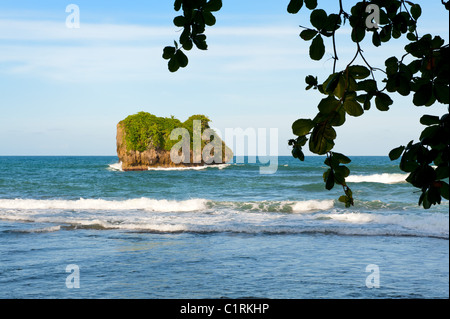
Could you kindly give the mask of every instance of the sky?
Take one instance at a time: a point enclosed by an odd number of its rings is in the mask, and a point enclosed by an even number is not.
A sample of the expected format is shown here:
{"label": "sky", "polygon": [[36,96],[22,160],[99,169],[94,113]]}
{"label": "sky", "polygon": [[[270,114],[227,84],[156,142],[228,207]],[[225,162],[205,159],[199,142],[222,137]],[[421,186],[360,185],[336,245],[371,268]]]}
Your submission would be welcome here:
{"label": "sky", "polygon": [[[209,47],[207,51],[188,51],[189,67],[170,74],[162,57],[163,48],[179,38],[180,30],[171,23],[177,14],[173,9],[173,1],[61,0],[0,0],[0,155],[116,155],[116,124],[129,115],[142,111],[165,117],[174,116],[184,122],[192,114],[206,114],[212,121],[210,125],[223,135],[227,130],[240,128],[244,130],[277,129],[278,155],[289,155],[288,139],[294,138],[290,125],[298,118],[313,118],[317,112],[317,105],[324,96],[314,90],[306,91],[305,77],[311,74],[323,81],[333,68],[331,44],[328,40],[325,58],[317,62],[309,60],[309,44],[299,38],[300,25],[309,26],[309,11],[305,7],[297,16],[286,12],[288,1],[271,0],[224,0],[224,8],[216,14],[217,24],[206,31]],[[428,108],[413,106],[411,97],[394,96],[394,104],[389,112],[380,112],[374,107],[359,118],[347,117],[347,124],[337,129],[338,137],[334,151],[350,155],[387,155],[391,149],[417,139],[422,129],[418,119],[424,114],[443,115],[446,111],[441,103]],[[448,11],[437,1],[415,1],[422,5],[423,15],[419,21],[419,35],[429,33],[443,37],[448,44]],[[367,40],[362,45],[366,59],[374,66],[383,66],[386,59],[394,55],[400,56],[407,41],[404,37],[375,49]],[[346,24],[340,29],[337,39],[340,71],[352,58],[357,47],[348,40],[351,29]],[[80,28],[66,28],[66,6],[76,4],[80,11]],[[329,13],[338,10],[336,0],[318,2]],[[384,77],[377,72],[377,80]],[[348,7],[352,1],[343,1]]]}

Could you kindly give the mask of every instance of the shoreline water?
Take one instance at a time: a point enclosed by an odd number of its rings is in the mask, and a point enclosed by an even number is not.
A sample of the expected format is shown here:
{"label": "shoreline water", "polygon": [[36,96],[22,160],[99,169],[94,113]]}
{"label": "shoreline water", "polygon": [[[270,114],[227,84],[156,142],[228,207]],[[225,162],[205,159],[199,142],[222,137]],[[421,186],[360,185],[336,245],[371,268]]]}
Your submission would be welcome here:
{"label": "shoreline water", "polygon": [[[242,298],[247,297],[276,298],[448,298],[449,223],[448,201],[427,211],[417,205],[417,195],[393,162],[384,157],[359,157],[353,159],[352,166],[355,206],[347,210],[338,200],[341,190],[325,191],[323,183],[323,158],[308,158],[304,164],[287,157],[281,157],[277,173],[273,175],[259,175],[259,164],[232,164],[219,169],[124,172],[111,169],[118,157],[106,157],[0,157],[0,237],[0,298]],[[378,265],[380,274],[380,289],[369,289],[366,285],[367,265]],[[69,289],[65,284],[69,274],[65,271],[68,265],[79,266],[80,289]]]}

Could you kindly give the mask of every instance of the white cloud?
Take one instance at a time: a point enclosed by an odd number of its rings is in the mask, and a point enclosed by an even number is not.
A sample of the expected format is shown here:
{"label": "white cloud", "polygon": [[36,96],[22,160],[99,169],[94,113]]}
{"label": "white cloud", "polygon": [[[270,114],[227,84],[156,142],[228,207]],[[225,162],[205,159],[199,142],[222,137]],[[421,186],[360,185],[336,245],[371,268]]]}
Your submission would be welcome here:
{"label": "white cloud", "polygon": [[139,48],[131,46],[101,47],[75,47],[53,46],[41,46],[32,48],[25,46],[0,46],[0,64],[4,63],[9,66],[3,68],[8,74],[23,75],[60,81],[74,82],[83,81],[116,81],[131,80],[151,76],[155,69],[158,69],[158,63],[151,57],[157,54],[160,56],[160,48],[144,47]]}
{"label": "white cloud", "polygon": [[[150,26],[146,25],[100,24],[82,23],[80,29],[68,29],[64,22],[0,19],[0,69],[0,73],[69,82],[127,81],[132,80],[170,79],[166,62],[161,57],[164,46],[172,44],[172,40],[178,38],[180,30],[173,27]],[[177,76],[185,78],[229,76],[242,73],[246,77],[254,77],[257,81],[263,71],[268,76],[276,72],[295,72],[299,70],[312,70],[303,73],[319,74],[330,71],[333,65],[332,58],[331,43],[327,42],[327,54],[321,62],[312,62],[309,57],[309,44],[300,39],[299,34],[301,30],[298,26],[269,26],[260,27],[248,26],[249,27],[216,26],[207,30],[209,49],[206,53],[195,49],[188,53],[192,70],[194,65],[196,71]],[[349,41],[347,28],[341,30],[337,37],[339,61],[338,68],[343,68],[352,58],[356,50],[355,45]],[[404,44],[397,42],[383,45],[384,55],[367,45],[366,57],[375,66],[383,66],[390,53],[401,49]],[[211,69],[216,71],[213,75]]]}
{"label": "white cloud", "polygon": [[[180,33],[176,28],[153,26],[101,24],[81,24],[81,29],[68,29],[63,22],[18,20],[0,20],[0,39],[4,44],[0,46],[0,72],[61,81],[114,81],[147,79],[151,76],[165,77],[168,73],[166,63],[161,57],[164,46],[171,45],[173,39],[177,39]],[[208,30],[210,48],[207,53],[195,49],[188,53],[191,62],[197,59],[201,61],[197,66],[196,76],[209,69],[209,65],[213,62],[217,69],[224,72],[290,70],[310,68],[314,66],[303,62],[307,57],[307,46],[301,43],[297,28],[268,26],[263,28],[247,27],[216,27]]]}
{"label": "white cloud", "polygon": [[46,42],[53,41],[66,41],[70,42],[79,40],[88,41],[131,41],[170,37],[174,33],[174,29],[169,27],[151,27],[136,25],[93,24],[86,23],[82,23],[80,29],[73,29],[67,28],[64,21],[59,22],[49,21],[11,20],[2,19],[0,22],[0,40],[31,41],[42,41]]}

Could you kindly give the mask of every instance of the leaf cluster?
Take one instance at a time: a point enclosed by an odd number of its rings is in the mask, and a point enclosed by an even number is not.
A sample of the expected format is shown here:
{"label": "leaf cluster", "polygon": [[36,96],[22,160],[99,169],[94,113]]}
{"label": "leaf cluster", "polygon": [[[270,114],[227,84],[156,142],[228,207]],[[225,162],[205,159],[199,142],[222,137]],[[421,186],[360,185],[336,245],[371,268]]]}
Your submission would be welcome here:
{"label": "leaf cluster", "polygon": [[415,144],[413,140],[405,146],[401,146],[393,150],[388,154],[392,161],[400,158],[400,168],[405,172],[410,173],[406,181],[422,191],[418,203],[428,210],[432,205],[440,204],[442,198],[449,199],[449,186],[448,182],[449,174],[449,161],[450,149],[449,145],[450,127],[450,119],[448,113],[441,117],[436,116],[424,115],[419,122],[427,127],[423,131],[420,137],[420,141]]}
{"label": "leaf cluster", "polygon": [[[319,84],[318,78],[309,74],[305,80],[307,85],[306,90],[314,89],[327,96],[319,102],[317,116],[312,119],[299,119],[292,124],[292,132],[298,137],[288,142],[293,148],[293,156],[303,161],[304,157],[303,148],[309,140],[309,151],[319,155],[327,155],[327,161],[331,160],[337,134],[335,128],[344,125],[347,116],[360,117],[374,105],[380,111],[388,111],[393,103],[390,94],[397,93],[403,96],[412,95],[415,106],[429,106],[435,103],[449,104],[449,46],[444,44],[444,40],[438,36],[433,37],[429,34],[419,37],[417,30],[417,22],[422,12],[421,6],[408,1],[380,0],[371,2],[380,8],[379,29],[367,28],[367,20],[370,13],[366,10],[368,3],[364,1],[358,2],[351,8],[351,15],[345,12],[341,2],[340,12],[336,14],[327,14],[324,10],[311,7],[310,21],[312,26],[304,29],[299,35],[304,41],[311,41],[309,55],[312,60],[322,60],[326,50],[323,38],[332,38],[335,61],[333,71],[324,82]],[[430,139],[435,141],[438,135],[444,133],[443,128],[438,129],[436,124],[424,130],[420,142],[396,150],[405,152],[400,168],[404,170],[409,165],[414,165],[419,171],[406,180],[416,187],[422,188],[423,194],[419,202],[426,208],[435,203],[440,203],[441,194],[437,190],[442,190],[445,198],[447,183],[431,178],[435,175],[426,175],[434,181],[422,181],[421,176],[431,172],[429,168],[423,168],[423,157],[417,154],[427,154],[448,166],[448,135],[442,135],[439,146],[426,144]],[[404,33],[410,42],[405,48],[405,53],[401,58],[391,57],[386,60],[385,69],[373,68],[364,57],[360,44],[368,33],[372,33],[372,43],[377,47],[390,40],[399,38]],[[352,29],[351,38],[356,44],[356,55],[343,71],[336,72],[336,62],[338,58],[335,41],[336,31],[348,20]],[[324,175],[327,190],[333,188],[335,182],[335,171],[332,166]],[[347,204],[353,202],[347,193],[339,200]],[[385,76],[382,81],[376,80],[375,71],[380,71]],[[359,55],[364,60],[364,65],[358,65],[354,62]],[[340,174],[338,179],[345,188],[345,174]],[[412,61],[406,65],[404,61],[407,56],[412,57]],[[288,8],[288,12],[295,13],[299,12]],[[442,122],[439,127],[446,127]]]}
{"label": "leaf cluster", "polygon": [[206,41],[207,37],[204,33],[207,26],[212,26],[216,24],[216,18],[213,13],[220,10],[222,7],[222,0],[175,0],[174,7],[175,11],[182,11],[183,14],[174,18],[173,22],[176,27],[183,28],[183,30],[179,38],[179,43],[174,40],[174,46],[168,46],[163,49],[163,58],[168,60],[168,67],[171,72],[175,72],[182,68],[187,67],[189,60],[183,50],[190,51],[195,46],[200,50],[207,50],[208,46]]}
{"label": "leaf cluster", "polygon": [[[309,18],[310,26],[301,26],[300,38],[309,43],[309,57],[315,61],[323,60],[327,51],[327,42],[331,42],[333,65],[333,70],[324,82],[319,82],[318,76],[308,75],[305,80],[307,85],[306,90],[316,90],[325,96],[318,102],[318,114],[312,119],[300,118],[293,123],[292,130],[296,138],[289,140],[293,156],[302,161],[306,160],[303,150],[307,145],[312,153],[327,156],[326,164],[329,168],[324,175],[326,189],[331,189],[337,184],[342,186],[345,194],[339,200],[347,206],[353,205],[353,196],[345,181],[350,171],[343,164],[349,160],[345,155],[333,151],[337,135],[336,128],[344,125],[348,116],[359,117],[371,109],[373,105],[380,111],[388,111],[393,103],[392,94],[411,96],[413,104],[417,106],[429,106],[438,103],[449,105],[449,46],[441,37],[428,34],[420,36],[417,28],[422,9],[420,5],[406,0],[389,0],[355,1],[348,13],[343,6],[343,1],[335,0],[339,5],[339,11],[330,13],[318,7],[318,0],[289,0],[286,12],[297,15],[305,6],[310,12]],[[421,121],[426,127],[422,133],[418,143],[411,142],[406,146],[399,147],[389,154],[392,159],[402,158],[399,168],[411,174],[406,181],[423,191],[418,203],[427,208],[441,201],[441,197],[448,198],[448,183],[442,180],[448,177],[448,168],[449,162],[448,113],[441,118],[430,116],[424,116]],[[194,45],[201,50],[207,50],[205,27],[216,24],[216,19],[212,13],[222,9],[222,0],[175,0],[175,11],[183,10],[183,14],[174,18],[174,24],[183,29],[179,42],[174,41],[174,47],[165,47],[163,57],[169,61],[169,71],[174,72],[188,64],[188,59],[183,50],[190,51]],[[369,37],[374,47],[379,47],[392,40],[398,39],[404,35],[409,42],[401,57],[391,57],[386,60],[383,67],[374,67],[369,64],[361,47],[362,41]],[[355,43],[355,56],[341,71],[337,70],[338,54],[336,32],[347,23],[351,29],[350,39]],[[379,10],[379,21],[375,21],[378,27],[372,27],[372,14],[369,5],[376,5]],[[449,2],[442,1],[445,10],[449,10]],[[363,63],[355,63],[358,57],[362,59]],[[382,79],[377,79],[376,75],[381,73]],[[405,62],[407,57],[411,62]]]}

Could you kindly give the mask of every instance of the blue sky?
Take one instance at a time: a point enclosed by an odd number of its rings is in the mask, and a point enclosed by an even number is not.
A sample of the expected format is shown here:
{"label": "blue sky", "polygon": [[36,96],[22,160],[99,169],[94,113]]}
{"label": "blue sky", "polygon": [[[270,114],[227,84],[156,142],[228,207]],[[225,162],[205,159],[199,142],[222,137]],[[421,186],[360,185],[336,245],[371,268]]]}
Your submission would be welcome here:
{"label": "blue sky", "polygon": [[[286,10],[288,1],[250,0],[246,1],[224,0],[224,7],[217,15],[217,25],[207,30],[209,50],[205,52],[194,50],[189,52],[190,66],[174,74],[169,73],[166,61],[162,59],[162,49],[179,37],[179,30],[171,24],[176,14],[173,10],[173,1],[46,1],[0,0],[0,155],[115,155],[116,124],[128,115],[144,110],[159,116],[173,115],[183,121],[192,114],[205,114],[211,118],[213,126],[223,133],[226,128],[279,128],[279,155],[289,155],[288,139],[292,138],[291,125],[297,118],[312,118],[316,113],[318,103],[323,96],[316,92],[305,90],[304,77],[310,74],[318,75],[320,81],[332,71],[331,46],[328,42],[326,58],[318,62],[312,62],[308,56],[308,44],[299,38],[300,25],[309,25],[308,9],[297,15],[289,15]],[[395,97],[391,111],[383,113],[373,109],[360,118],[349,118],[345,126],[337,129],[338,137],[335,150],[350,155],[386,155],[391,149],[418,137],[422,128],[418,122],[422,114],[443,114],[446,110],[441,104],[426,109],[412,106],[411,97]],[[448,12],[444,12],[439,1],[417,1],[422,4],[423,12],[418,33],[440,34],[448,41]],[[401,51],[406,43],[404,39],[393,41],[375,50],[368,42],[363,48],[370,64],[383,66],[385,59]],[[356,49],[347,39],[350,31],[348,26],[344,26],[338,35],[339,67],[343,68],[351,59]],[[68,29],[65,24],[67,14],[64,9],[72,2],[80,7],[80,29]],[[337,1],[319,1],[319,6],[324,6],[329,13],[337,9]]]}

